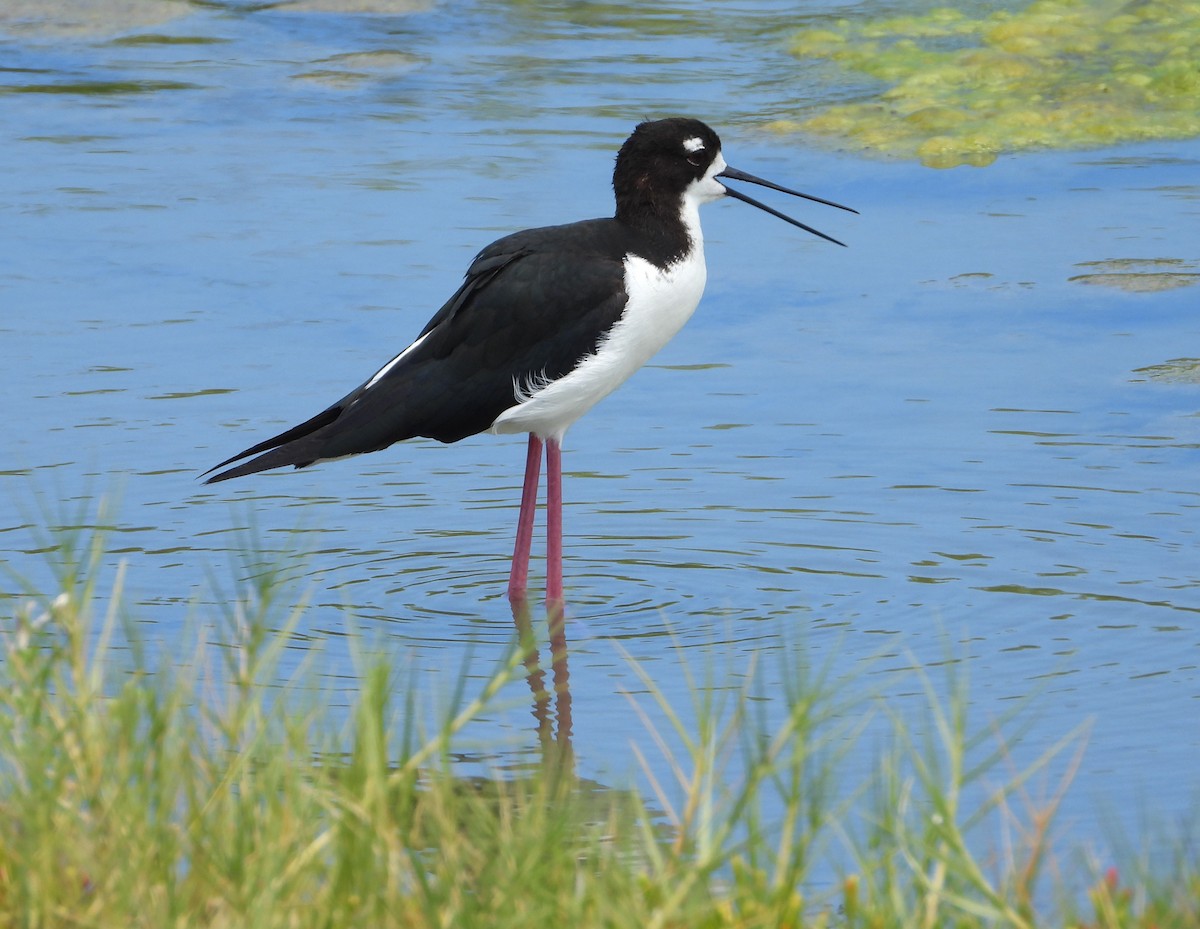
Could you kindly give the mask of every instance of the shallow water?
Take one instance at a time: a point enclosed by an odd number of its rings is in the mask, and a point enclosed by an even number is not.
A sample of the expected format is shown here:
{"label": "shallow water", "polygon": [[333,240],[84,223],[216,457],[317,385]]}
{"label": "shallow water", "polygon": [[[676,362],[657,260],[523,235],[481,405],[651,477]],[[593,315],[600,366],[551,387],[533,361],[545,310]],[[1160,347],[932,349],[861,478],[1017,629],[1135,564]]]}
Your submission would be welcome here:
{"label": "shallow water", "polygon": [[[1037,715],[1015,755],[1031,758],[1089,719],[1089,749],[1066,811],[1067,829],[1091,841],[1110,818],[1175,818],[1193,808],[1200,784],[1200,488],[1200,393],[1194,285],[1158,290],[1129,274],[1197,271],[1198,141],[1000,158],[991,168],[944,171],[843,155],[760,130],[769,120],[851,91],[786,56],[783,40],[796,23],[783,4],[760,0],[689,20],[686,5],[614,6],[452,4],[405,16],[209,5],[152,24],[109,18],[68,31],[7,24],[0,98],[10,143],[0,148],[2,381],[10,416],[0,463],[0,557],[37,587],[46,584],[33,491],[95,518],[97,496],[118,493],[112,560],[127,559],[137,617],[166,641],[213,600],[209,576],[227,577],[249,527],[313,602],[293,651],[327,645],[322,672],[335,681],[347,670],[337,641],[348,632],[394,643],[424,689],[446,690],[472,654],[483,675],[514,635],[504,590],[524,458],[522,438],[477,437],[449,447],[421,439],[351,461],[206,488],[196,474],[232,453],[319,410],[370,374],[415,335],[483,244],[512,229],[608,213],[611,156],[637,119],[680,112],[702,116],[721,131],[731,164],[860,208],[861,218],[806,204],[794,212],[850,245],[841,250],[734,203],[705,209],[710,286],[695,319],[655,362],[575,427],[566,441],[566,560],[574,740],[582,772],[613,782],[635,768],[630,742],[647,743],[621,692],[643,690],[622,652],[642,661],[673,701],[687,702],[680,659],[739,678],[756,657],[770,694],[800,645],[809,662],[882,682],[890,671],[956,656],[970,676],[974,717],[981,726],[1032,694]],[[505,764],[537,751],[528,705],[519,697],[472,732],[483,756]]]}

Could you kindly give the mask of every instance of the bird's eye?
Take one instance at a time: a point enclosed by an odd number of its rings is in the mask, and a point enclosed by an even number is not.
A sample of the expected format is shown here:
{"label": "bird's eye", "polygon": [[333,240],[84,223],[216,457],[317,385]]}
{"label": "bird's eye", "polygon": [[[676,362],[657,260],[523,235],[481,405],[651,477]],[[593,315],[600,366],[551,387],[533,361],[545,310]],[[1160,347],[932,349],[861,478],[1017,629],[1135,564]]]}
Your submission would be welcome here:
{"label": "bird's eye", "polygon": [[689,164],[696,167],[701,166],[704,162],[705,150],[702,148],[690,153],[686,156]]}

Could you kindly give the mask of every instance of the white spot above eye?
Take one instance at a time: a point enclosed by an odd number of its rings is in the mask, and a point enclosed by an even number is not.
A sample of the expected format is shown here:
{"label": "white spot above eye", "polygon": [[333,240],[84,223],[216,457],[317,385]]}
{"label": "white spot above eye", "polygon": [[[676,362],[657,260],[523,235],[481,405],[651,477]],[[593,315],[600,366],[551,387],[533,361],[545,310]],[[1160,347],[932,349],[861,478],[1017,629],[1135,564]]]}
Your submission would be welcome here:
{"label": "white spot above eye", "polygon": [[705,146],[703,140],[699,137],[693,137],[683,141],[683,147],[686,152],[690,154],[703,150]]}

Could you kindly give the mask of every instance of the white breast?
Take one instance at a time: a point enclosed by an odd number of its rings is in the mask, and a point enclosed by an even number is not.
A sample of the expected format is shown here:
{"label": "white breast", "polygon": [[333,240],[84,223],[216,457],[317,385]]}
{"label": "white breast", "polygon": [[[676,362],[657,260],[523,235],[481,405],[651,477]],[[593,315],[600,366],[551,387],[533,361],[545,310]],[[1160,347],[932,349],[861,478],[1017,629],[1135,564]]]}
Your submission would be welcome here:
{"label": "white breast", "polygon": [[692,208],[694,222],[690,223],[693,247],[685,258],[663,269],[633,254],[625,259],[625,285],[628,301],[621,317],[593,353],[585,357],[572,372],[550,383],[517,384],[520,402],[497,417],[489,430],[494,433],[532,432],[543,438],[561,439],[569,426],[638,370],[678,332],[697,307],[707,278],[697,211]]}

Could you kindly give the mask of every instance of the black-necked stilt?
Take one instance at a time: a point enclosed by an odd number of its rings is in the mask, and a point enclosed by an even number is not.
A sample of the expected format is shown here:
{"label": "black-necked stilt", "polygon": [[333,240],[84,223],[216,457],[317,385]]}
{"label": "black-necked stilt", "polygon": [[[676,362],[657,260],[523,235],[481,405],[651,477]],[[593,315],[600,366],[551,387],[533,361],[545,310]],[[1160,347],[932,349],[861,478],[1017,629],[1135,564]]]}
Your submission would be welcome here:
{"label": "black-necked stilt", "polygon": [[640,123],[618,152],[614,173],[615,217],[523,231],[502,238],[481,251],[467,270],[464,283],[411,343],[360,386],[311,419],[234,455],[211,471],[252,455],[257,457],[208,478],[211,483],[288,465],[300,468],[322,461],[379,450],[403,439],[422,436],[449,443],[477,433],[529,433],[526,469],[508,596],[513,602],[524,601],[543,443],[547,462],[547,602],[562,605],[561,500],[561,442],[569,426],[640,368],[680,330],[698,304],[707,278],[698,208],[727,194],[837,244],[842,243],[722,183],[740,180],[856,213],[848,207],[786,188],[727,166],[717,134],[702,122],[684,117]]}

